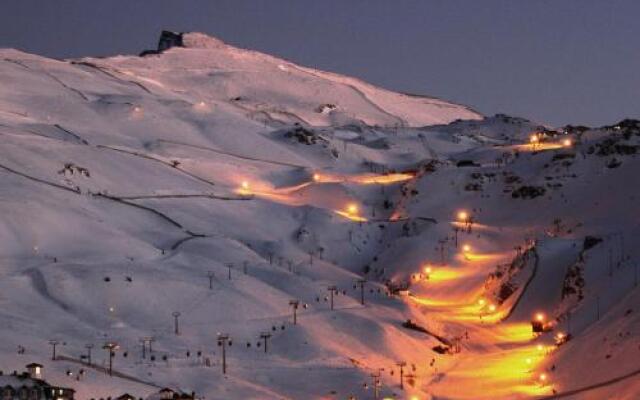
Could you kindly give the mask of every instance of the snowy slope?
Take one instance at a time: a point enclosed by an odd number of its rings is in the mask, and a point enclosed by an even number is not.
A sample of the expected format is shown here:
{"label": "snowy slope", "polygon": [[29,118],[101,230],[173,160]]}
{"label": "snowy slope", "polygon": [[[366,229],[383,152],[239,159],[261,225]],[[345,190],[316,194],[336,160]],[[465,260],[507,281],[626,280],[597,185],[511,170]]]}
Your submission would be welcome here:
{"label": "snowy slope", "polygon": [[[484,118],[467,108],[435,99],[395,94],[355,79],[312,69],[249,50],[238,49],[201,34],[185,34],[185,46],[156,55],[58,61],[7,49],[0,50],[0,304],[0,368],[7,372],[35,360],[45,365],[45,379],[78,389],[79,398],[116,396],[126,392],[146,398],[166,386],[216,399],[314,399],[373,398],[371,374],[381,369],[381,393],[392,398],[527,398],[568,391],[622,376],[633,370],[639,334],[636,313],[624,314],[638,303],[634,281],[638,226],[637,187],[629,184],[638,168],[635,152],[640,136],[634,129],[595,128],[582,134],[553,138],[535,148],[527,142],[532,131],[546,129],[527,120],[500,116]],[[104,368],[108,355],[101,347],[106,341],[117,341],[114,378],[78,362],[88,342],[94,345],[94,362]],[[614,361],[585,371],[584,347],[597,348],[589,357],[608,360],[594,337],[619,335]],[[536,353],[535,365],[518,367],[540,342],[552,349],[553,334],[565,330],[570,312],[572,340],[544,357]],[[554,331],[534,339],[528,320],[540,310],[555,324]],[[453,241],[456,213],[464,208],[475,218],[471,233],[460,230],[458,248]],[[229,333],[234,343],[227,350],[229,373],[221,373],[221,349],[215,344],[218,333]],[[460,354],[439,354],[433,347],[449,347],[462,335]],[[621,381],[615,391],[631,399],[638,387]],[[153,336],[153,360],[142,352],[141,338]],[[51,361],[49,339],[59,339],[58,353],[67,358]],[[405,389],[400,389],[398,361],[407,362]],[[528,199],[526,186],[544,187],[544,195]],[[294,326],[289,301],[299,299],[298,324]],[[566,291],[583,277],[582,296]],[[590,249],[584,246],[586,236],[603,239]],[[428,262],[432,268],[430,280],[418,277]],[[330,286],[336,286],[335,310],[330,310]],[[495,312],[476,304],[480,298],[497,306]],[[364,307],[357,281],[366,277]],[[402,327],[407,318],[428,332]],[[271,333],[266,355],[260,334]],[[535,377],[544,371],[550,380],[542,386]],[[179,335],[174,334],[174,312],[179,312]],[[500,292],[506,284],[514,291],[504,299]],[[408,284],[410,292],[388,293]],[[571,136],[572,146],[557,144]],[[76,380],[80,367],[87,372]]]}

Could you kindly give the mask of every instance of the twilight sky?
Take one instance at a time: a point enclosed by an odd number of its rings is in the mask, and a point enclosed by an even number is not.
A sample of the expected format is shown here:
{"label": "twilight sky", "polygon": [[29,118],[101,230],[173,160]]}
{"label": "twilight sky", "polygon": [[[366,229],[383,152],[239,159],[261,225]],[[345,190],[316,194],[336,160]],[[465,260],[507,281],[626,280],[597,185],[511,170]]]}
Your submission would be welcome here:
{"label": "twilight sky", "polygon": [[231,44],[276,55],[300,64],[355,76],[391,90],[431,95],[468,105],[487,115],[502,112],[556,125],[572,124],[604,125],[626,117],[640,118],[640,0],[263,0],[120,0],[98,1],[74,0],[5,0],[0,15],[0,47],[12,47],[43,55],[61,58],[91,55],[136,54],[144,48],[155,48],[160,30],[199,31],[211,34]]}

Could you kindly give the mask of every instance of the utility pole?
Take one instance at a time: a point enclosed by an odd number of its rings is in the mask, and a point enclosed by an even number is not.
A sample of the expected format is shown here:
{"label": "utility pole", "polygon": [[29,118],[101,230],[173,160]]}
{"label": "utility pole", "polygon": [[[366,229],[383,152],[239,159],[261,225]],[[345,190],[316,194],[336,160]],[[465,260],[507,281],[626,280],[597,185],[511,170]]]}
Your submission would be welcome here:
{"label": "utility pole", "polygon": [[441,239],[437,242],[439,243],[438,247],[439,253],[440,251],[441,265],[445,265],[445,258],[444,253],[446,240],[445,239]]}
{"label": "utility pole", "polygon": [[271,338],[272,335],[268,332],[263,332],[260,334],[260,338],[264,341],[264,352],[267,353],[268,351],[268,347],[267,349],[268,343],[268,339]]}
{"label": "utility pole", "polygon": [[209,271],[207,275],[209,279],[209,289],[212,290],[213,290],[213,280],[215,279],[215,275],[213,271]]}
{"label": "utility pole", "polygon": [[49,343],[52,347],[52,360],[56,360],[56,348],[59,343],[59,341],[57,340],[50,340]]}
{"label": "utility pole", "polygon": [[92,348],[94,347],[93,344],[86,344],[85,347],[87,350],[87,363],[90,367],[92,364]]}
{"label": "utility pole", "polygon": [[397,365],[400,369],[400,386],[401,390],[404,390],[404,367],[406,366],[406,362],[402,361],[400,362],[398,362]]}
{"label": "utility pole", "polygon": [[113,342],[107,342],[102,348],[108,351],[109,359],[109,366],[108,371],[110,376],[112,376],[113,368],[113,357],[115,356],[115,352],[119,347],[117,343]]}
{"label": "utility pole", "polygon": [[139,340],[142,345],[142,359],[146,359],[146,342],[145,338],[142,338]]}
{"label": "utility pole", "polygon": [[337,290],[337,287],[333,285],[327,288],[330,292],[330,309],[333,310],[334,310],[334,294]]}
{"label": "utility pole", "polygon": [[289,304],[292,308],[293,314],[293,324],[296,325],[297,325],[297,311],[299,307],[299,300],[291,300],[290,299]]}
{"label": "utility pole", "polygon": [[375,373],[370,374],[370,375],[372,379],[372,383],[374,391],[374,399],[377,400],[379,399],[379,389],[381,385],[381,373],[379,368],[378,371]]}
{"label": "utility pole", "polygon": [[226,374],[226,347],[227,345],[231,346],[232,344],[231,338],[230,338],[228,334],[220,334],[219,332],[217,339],[218,346],[222,347],[222,368],[223,374]]}
{"label": "utility pole", "polygon": [[180,312],[176,311],[172,313],[172,315],[174,318],[174,329],[175,335],[180,335],[179,326],[179,318],[181,314]]}
{"label": "utility pole", "polygon": [[227,265],[226,265],[228,269],[228,280],[229,280],[233,279],[231,277],[231,271],[233,267],[233,263],[227,263]]}
{"label": "utility pole", "polygon": [[153,337],[149,336],[147,337],[145,337],[141,338],[141,339],[143,346],[143,351],[142,356],[144,360],[146,357],[146,346],[148,343],[149,353],[150,354],[154,353],[153,352],[152,347],[152,343],[155,339]]}
{"label": "utility pole", "polygon": [[357,280],[357,284],[360,288],[361,294],[360,298],[361,297],[360,301],[363,306],[365,305],[364,295],[365,289],[366,279],[359,279]]}

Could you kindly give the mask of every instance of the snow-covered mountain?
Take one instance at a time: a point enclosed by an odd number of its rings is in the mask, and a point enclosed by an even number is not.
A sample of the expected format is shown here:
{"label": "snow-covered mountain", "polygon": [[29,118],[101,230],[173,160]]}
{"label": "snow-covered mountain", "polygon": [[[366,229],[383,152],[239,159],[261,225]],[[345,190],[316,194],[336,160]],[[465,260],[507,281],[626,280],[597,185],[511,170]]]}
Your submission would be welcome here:
{"label": "snow-covered mountain", "polygon": [[[633,398],[640,390],[637,377],[640,325],[637,274],[639,218],[637,178],[640,123],[630,120],[602,128],[570,127],[556,130],[524,119],[499,115],[486,118],[466,107],[436,99],[394,93],[352,78],[307,68],[257,52],[235,48],[201,33],[182,34],[182,44],[156,54],[58,61],[9,49],[0,49],[0,338],[0,368],[9,372],[33,361],[44,364],[44,378],[75,389],[80,400],[128,393],[145,398],[165,387],[215,399],[364,399],[375,397],[374,374],[380,372],[380,397],[403,399],[496,399],[535,398],[578,391],[574,399]],[[113,378],[104,373],[108,360],[105,342],[117,342]],[[223,375],[218,334],[229,334],[232,344],[226,348],[227,374]],[[546,332],[533,336],[530,321],[541,312]],[[86,344],[93,344],[93,366],[86,365]],[[58,340],[57,360],[52,360],[49,340]],[[299,300],[295,326],[290,301]],[[152,353],[144,338],[154,337]],[[400,389],[400,362],[405,386]]]}

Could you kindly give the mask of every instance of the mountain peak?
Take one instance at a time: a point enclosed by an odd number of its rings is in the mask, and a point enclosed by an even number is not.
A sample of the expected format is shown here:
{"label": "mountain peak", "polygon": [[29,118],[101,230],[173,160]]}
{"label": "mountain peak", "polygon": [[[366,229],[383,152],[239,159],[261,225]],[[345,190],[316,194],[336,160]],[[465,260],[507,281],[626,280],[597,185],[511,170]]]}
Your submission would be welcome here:
{"label": "mountain peak", "polygon": [[206,34],[198,32],[179,32],[163,30],[160,35],[157,50],[148,50],[143,52],[142,55],[160,53],[174,47],[180,47],[198,49],[214,49],[223,47],[226,44],[221,40]]}

